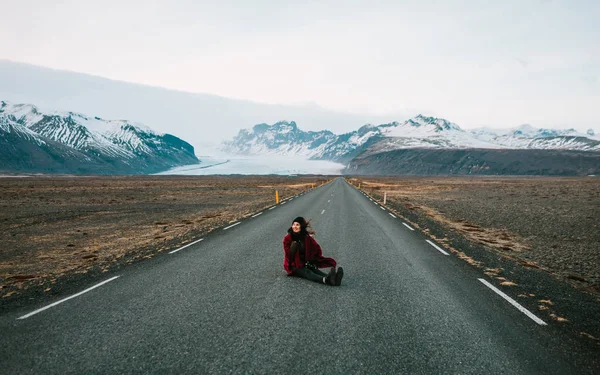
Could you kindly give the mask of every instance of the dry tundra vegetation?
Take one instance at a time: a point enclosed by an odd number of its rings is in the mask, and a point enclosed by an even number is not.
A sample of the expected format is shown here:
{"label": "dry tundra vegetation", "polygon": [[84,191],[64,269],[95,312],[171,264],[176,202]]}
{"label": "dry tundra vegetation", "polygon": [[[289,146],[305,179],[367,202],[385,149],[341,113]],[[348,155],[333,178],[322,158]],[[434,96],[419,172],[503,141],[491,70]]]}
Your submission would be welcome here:
{"label": "dry tundra vegetation", "polygon": [[[141,176],[115,177],[31,176],[0,178],[0,239],[2,244],[0,258],[0,302],[16,299],[26,291],[47,294],[54,293],[57,285],[78,275],[98,273],[146,258],[190,242],[218,228],[250,215],[274,204],[276,190],[283,199],[318,186],[327,181],[325,176],[300,176],[293,178],[282,176]],[[381,202],[385,199],[387,207],[450,249],[458,256],[508,288],[515,283],[502,267],[491,267],[453,247],[448,233],[453,233],[525,268],[539,270],[600,300],[600,232],[598,226],[600,202],[600,180],[594,177],[347,177],[348,181]],[[443,228],[442,235],[431,232],[427,224],[433,222]],[[553,302],[548,299],[539,299],[539,310],[549,309]],[[557,315],[554,320],[567,319]]]}
{"label": "dry tundra vegetation", "polygon": [[52,293],[57,285],[74,276],[107,271],[113,267],[134,262],[190,242],[218,228],[250,215],[275,203],[276,191],[281,200],[320,185],[327,180],[323,177],[309,177],[259,176],[255,177],[225,176],[127,176],[76,177],[72,176],[32,176],[23,178],[11,177],[0,178],[0,250],[0,295],[4,300],[18,298],[25,290]]}

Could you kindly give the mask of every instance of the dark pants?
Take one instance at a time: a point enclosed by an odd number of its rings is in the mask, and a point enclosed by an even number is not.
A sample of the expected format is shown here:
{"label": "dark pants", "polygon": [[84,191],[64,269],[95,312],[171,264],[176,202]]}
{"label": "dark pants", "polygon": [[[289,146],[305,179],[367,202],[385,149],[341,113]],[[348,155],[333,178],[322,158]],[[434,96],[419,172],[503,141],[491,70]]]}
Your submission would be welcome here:
{"label": "dark pants", "polygon": [[309,280],[321,283],[323,283],[323,277],[325,277],[328,275],[323,272],[317,269],[316,270],[312,270],[308,268],[302,268],[300,269],[295,269],[292,271],[292,275],[297,277],[301,277]]}

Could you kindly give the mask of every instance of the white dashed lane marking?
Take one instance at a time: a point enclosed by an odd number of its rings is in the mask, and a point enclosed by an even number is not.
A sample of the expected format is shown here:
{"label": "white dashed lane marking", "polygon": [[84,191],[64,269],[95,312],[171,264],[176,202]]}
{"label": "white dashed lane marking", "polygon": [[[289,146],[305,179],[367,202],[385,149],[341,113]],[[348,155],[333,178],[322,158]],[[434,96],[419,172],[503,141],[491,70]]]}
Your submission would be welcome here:
{"label": "white dashed lane marking", "polygon": [[478,280],[503,298],[523,313],[540,325],[548,325],[544,321],[539,318],[510,297],[498,289],[487,281],[483,279],[479,278]]}
{"label": "white dashed lane marking", "polygon": [[414,229],[407,224],[403,222],[402,224],[412,231],[414,231]]}
{"label": "white dashed lane marking", "polygon": [[203,238],[200,239],[195,241],[170,252],[168,253],[171,254],[175,253],[194,244],[199,242],[203,240]]}
{"label": "white dashed lane marking", "polygon": [[242,222],[239,222],[235,223],[227,227],[223,228],[223,230],[226,230],[231,228],[235,226],[240,224]]}
{"label": "white dashed lane marking", "polygon": [[425,241],[429,243],[429,244],[435,248],[443,254],[447,256],[450,254],[446,252],[446,251],[439,247],[435,244],[429,240],[427,240]]}
{"label": "white dashed lane marking", "polygon": [[79,296],[90,291],[103,285],[118,278],[120,276],[115,276],[83,291],[63,299],[58,301],[39,309],[27,314],[20,317],[17,319],[25,319],[31,316],[48,309],[64,302],[71,299]]}

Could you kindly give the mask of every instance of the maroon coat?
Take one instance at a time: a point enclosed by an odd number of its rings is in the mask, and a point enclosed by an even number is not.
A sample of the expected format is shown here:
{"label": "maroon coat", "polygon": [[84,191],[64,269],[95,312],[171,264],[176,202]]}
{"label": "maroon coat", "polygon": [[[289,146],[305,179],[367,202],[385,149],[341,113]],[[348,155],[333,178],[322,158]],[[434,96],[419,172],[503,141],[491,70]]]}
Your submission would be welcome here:
{"label": "maroon coat", "polygon": [[[323,257],[321,247],[313,237],[309,235],[306,235],[304,240],[305,248],[305,258],[307,261],[311,260],[316,263],[319,268],[336,267],[336,261],[332,258]],[[291,274],[293,268],[301,268],[305,265],[300,261],[300,251],[297,251],[293,260],[290,259],[291,255],[290,248],[292,241],[291,234],[288,233],[283,239],[284,257],[284,262],[283,266],[287,273]]]}

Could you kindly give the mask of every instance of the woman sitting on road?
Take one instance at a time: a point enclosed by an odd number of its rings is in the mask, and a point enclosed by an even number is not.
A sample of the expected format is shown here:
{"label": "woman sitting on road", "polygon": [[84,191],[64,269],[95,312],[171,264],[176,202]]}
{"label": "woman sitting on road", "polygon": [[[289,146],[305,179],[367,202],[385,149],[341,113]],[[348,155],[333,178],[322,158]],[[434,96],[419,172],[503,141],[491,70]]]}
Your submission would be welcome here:
{"label": "woman sitting on road", "polygon": [[[343,268],[339,267],[336,273],[336,261],[332,258],[323,257],[321,247],[312,236],[314,232],[307,221],[302,217],[298,217],[293,220],[292,226],[288,230],[288,234],[283,238],[284,258],[284,268],[289,275],[305,278],[309,280],[334,286],[340,286],[343,275]],[[327,275],[318,269],[328,267],[332,267]]]}

